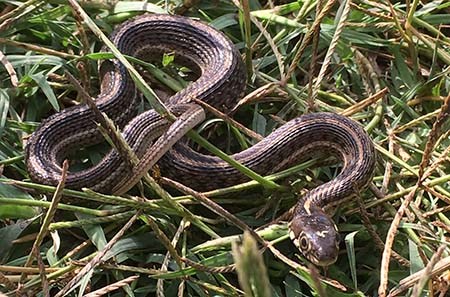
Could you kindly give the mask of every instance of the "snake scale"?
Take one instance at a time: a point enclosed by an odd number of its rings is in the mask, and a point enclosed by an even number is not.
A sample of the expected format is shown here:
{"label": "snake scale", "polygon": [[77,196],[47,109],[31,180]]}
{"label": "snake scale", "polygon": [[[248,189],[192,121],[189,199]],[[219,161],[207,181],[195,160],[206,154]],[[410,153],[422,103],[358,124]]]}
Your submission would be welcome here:
{"label": "snake scale", "polygon": [[[305,257],[317,265],[328,265],[336,261],[338,250],[338,234],[334,223],[322,210],[323,206],[353,195],[355,190],[364,188],[370,181],[375,164],[375,152],[371,140],[359,124],[345,117],[331,113],[313,113],[294,118],[253,146],[231,157],[260,174],[265,174],[286,168],[320,152],[334,155],[342,161],[342,170],[336,178],[313,189],[297,202],[290,225],[290,236]],[[184,17],[154,14],[140,16],[122,24],[113,32],[111,39],[122,53],[146,60],[154,60],[164,53],[173,53],[178,64],[187,66],[200,75],[198,79],[170,98],[166,105],[177,115],[190,114],[175,123],[182,126],[188,120],[193,126],[204,118],[204,110],[192,103],[192,98],[198,99],[226,112],[235,104],[245,90],[246,76],[239,52],[224,34],[201,22]],[[61,164],[75,148],[86,147],[104,141],[97,126],[94,113],[84,104],[62,110],[46,119],[31,136],[26,147],[26,164],[32,181],[56,186],[61,176]],[[96,100],[97,107],[109,116],[122,130],[122,134],[139,158],[145,157],[157,137],[172,126],[152,109],[137,115],[140,100],[134,84],[123,65],[115,60],[103,62],[100,68],[102,76],[101,91]],[[162,156],[158,162],[162,175],[183,183],[197,190],[208,190],[244,182],[248,178],[218,157],[201,154],[193,150],[183,141],[172,145],[161,145]],[[115,150],[111,150],[98,164],[83,170],[68,173],[66,187],[78,189],[85,187],[101,192],[123,194],[137,181],[135,173],[148,170],[157,160],[149,162],[145,168],[131,168]]]}

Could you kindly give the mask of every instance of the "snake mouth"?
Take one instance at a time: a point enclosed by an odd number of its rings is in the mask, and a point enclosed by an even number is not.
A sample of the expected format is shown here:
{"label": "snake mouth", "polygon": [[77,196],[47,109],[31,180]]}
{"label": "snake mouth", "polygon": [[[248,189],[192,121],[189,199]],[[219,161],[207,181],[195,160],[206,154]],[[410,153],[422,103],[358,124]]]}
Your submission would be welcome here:
{"label": "snake mouth", "polygon": [[324,267],[329,266],[335,263],[337,259],[337,254],[335,257],[331,257],[324,259],[319,259],[314,255],[310,255],[306,258],[315,265],[318,266]]}
{"label": "snake mouth", "polygon": [[294,244],[299,250],[304,257],[313,264],[317,266],[325,267],[334,264],[337,260],[337,254],[336,256],[328,257],[317,257],[315,254],[311,253],[307,253],[309,254],[302,252],[302,251],[298,243],[298,240],[293,239]]}

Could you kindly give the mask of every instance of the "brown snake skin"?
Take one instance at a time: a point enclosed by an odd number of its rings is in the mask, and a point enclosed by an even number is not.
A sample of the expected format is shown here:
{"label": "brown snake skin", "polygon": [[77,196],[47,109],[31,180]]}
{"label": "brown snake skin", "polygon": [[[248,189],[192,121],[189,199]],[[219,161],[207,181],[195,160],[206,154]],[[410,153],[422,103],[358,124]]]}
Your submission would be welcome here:
{"label": "brown snake skin", "polygon": [[[290,233],[295,243],[309,260],[319,265],[328,265],[336,260],[338,234],[333,222],[321,209],[324,205],[353,195],[355,189],[363,189],[370,181],[375,164],[375,152],[371,140],[359,124],[345,117],[330,113],[314,113],[295,118],[279,128],[254,146],[231,157],[260,174],[266,174],[289,167],[320,151],[336,155],[343,163],[342,170],[336,178],[312,190],[297,203]],[[170,98],[166,105],[176,113],[194,98],[200,99],[217,108],[225,111],[236,103],[245,90],[246,78],[243,63],[238,52],[230,41],[222,33],[203,23],[183,17],[166,15],[143,15],[120,25],[112,34],[111,39],[122,53],[145,60],[154,59],[164,53],[174,53],[176,63],[188,66],[200,75],[199,79]],[[56,186],[60,179],[62,162],[75,147],[85,147],[104,141],[97,127],[93,113],[85,104],[63,110],[49,117],[30,137],[26,150],[26,163],[31,179],[37,182]],[[155,130],[167,130],[168,124],[153,109],[136,116],[140,101],[133,83],[125,68],[115,60],[102,63],[101,70],[103,76],[101,93],[96,100],[99,109],[107,114],[122,130],[123,136],[140,158],[147,151],[156,137]],[[178,143],[157,162],[163,175],[181,182],[197,190],[207,190],[244,182],[249,179],[227,163],[216,157],[197,153],[183,143]],[[130,177],[132,168],[123,161],[118,153],[112,150],[96,165],[81,171],[68,173],[66,187],[79,189],[85,187],[108,194],[116,184]]]}

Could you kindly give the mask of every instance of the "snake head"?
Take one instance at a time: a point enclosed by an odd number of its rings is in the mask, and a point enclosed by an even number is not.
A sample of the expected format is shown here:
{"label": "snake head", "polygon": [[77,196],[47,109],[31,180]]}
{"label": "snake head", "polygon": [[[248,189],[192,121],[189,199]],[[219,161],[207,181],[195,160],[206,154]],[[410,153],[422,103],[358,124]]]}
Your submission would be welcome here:
{"label": "snake head", "polygon": [[300,251],[309,261],[318,266],[327,266],[332,264],[337,260],[339,248],[339,234],[335,225],[329,216],[320,208],[311,204],[307,210],[296,210],[293,219],[290,224],[290,237]]}

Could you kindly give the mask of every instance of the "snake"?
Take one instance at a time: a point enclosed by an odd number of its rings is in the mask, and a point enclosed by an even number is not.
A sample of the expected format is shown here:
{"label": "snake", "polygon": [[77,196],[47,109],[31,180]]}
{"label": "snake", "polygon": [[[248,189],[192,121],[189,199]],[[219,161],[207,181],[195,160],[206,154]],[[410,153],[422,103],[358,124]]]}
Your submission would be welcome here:
{"label": "snake", "polygon": [[[124,194],[152,167],[157,164],[162,175],[185,184],[199,192],[238,184],[250,180],[247,176],[226,162],[215,156],[201,153],[190,147],[188,141],[179,140],[192,127],[203,121],[206,112],[193,99],[200,100],[226,113],[231,110],[245,92],[247,80],[244,63],[238,50],[225,34],[201,21],[186,17],[166,14],[145,14],[122,23],[110,34],[110,39],[123,54],[154,62],[161,61],[161,55],[169,53],[174,56],[174,63],[188,67],[198,78],[164,102],[168,109],[179,118],[172,123],[152,109],[139,113],[141,98],[131,77],[124,66],[114,58],[101,63],[99,70],[101,76],[100,91],[95,101],[98,109],[106,114],[121,130],[122,135],[140,161],[133,167],[113,148],[96,164],[78,171],[68,171],[65,186],[74,189],[90,188],[101,193],[112,194]],[[301,115],[285,123],[254,145],[230,157],[257,173],[264,175],[287,168],[314,156],[333,156],[343,164],[335,178],[308,191],[295,205],[289,228],[289,234],[293,242],[306,259],[319,266],[328,266],[336,261],[339,248],[339,233],[333,220],[322,210],[325,206],[353,196],[369,184],[375,165],[375,153],[372,141],[361,125],[347,117],[332,112],[318,112]],[[61,179],[63,162],[77,149],[84,148],[103,142],[104,138],[96,123],[96,114],[85,104],[78,104],[55,113],[44,120],[28,139],[25,151],[25,161],[30,178],[35,182],[50,185],[57,185]],[[156,145],[157,153],[152,152]]]}

